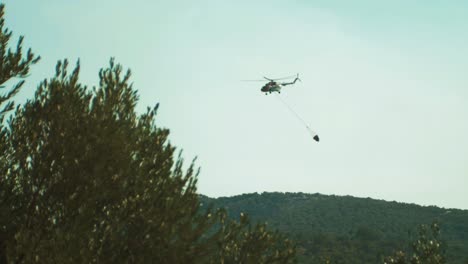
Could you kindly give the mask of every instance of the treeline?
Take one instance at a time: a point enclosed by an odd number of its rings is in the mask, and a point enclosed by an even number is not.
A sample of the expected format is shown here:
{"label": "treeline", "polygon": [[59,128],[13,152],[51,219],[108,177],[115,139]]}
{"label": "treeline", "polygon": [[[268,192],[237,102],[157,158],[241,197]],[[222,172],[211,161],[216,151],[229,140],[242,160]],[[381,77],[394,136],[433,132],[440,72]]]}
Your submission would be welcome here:
{"label": "treeline", "polygon": [[319,263],[323,259],[332,259],[336,263],[382,263],[383,259],[398,250],[411,252],[413,247],[410,241],[419,240],[419,228],[421,224],[430,224],[436,221],[441,230],[440,234],[441,250],[449,263],[468,263],[468,210],[446,209],[430,206],[425,207],[417,205],[346,196],[297,193],[254,193],[230,197],[224,197],[216,199],[201,196],[204,205],[212,204],[213,206],[226,208],[229,215],[235,219],[240,212],[246,212],[254,221],[267,222],[272,228],[276,228],[296,241],[298,254],[301,263]]}

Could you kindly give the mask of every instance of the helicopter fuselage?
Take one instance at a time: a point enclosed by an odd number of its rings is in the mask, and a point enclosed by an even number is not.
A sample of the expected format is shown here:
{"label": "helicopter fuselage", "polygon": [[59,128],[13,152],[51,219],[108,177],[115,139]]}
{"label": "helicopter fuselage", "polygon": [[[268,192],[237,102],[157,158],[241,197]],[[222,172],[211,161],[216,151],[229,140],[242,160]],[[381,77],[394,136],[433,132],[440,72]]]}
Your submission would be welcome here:
{"label": "helicopter fuselage", "polygon": [[282,85],[278,83],[272,81],[264,85],[261,89],[262,92],[269,93],[276,92],[280,93]]}

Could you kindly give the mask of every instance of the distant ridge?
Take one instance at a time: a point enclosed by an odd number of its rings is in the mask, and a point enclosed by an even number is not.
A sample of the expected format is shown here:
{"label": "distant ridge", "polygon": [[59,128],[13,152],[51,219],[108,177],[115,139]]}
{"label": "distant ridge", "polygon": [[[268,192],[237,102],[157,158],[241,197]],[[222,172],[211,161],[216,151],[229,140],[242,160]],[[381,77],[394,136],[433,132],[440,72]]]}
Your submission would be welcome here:
{"label": "distant ridge", "polygon": [[358,197],[350,195],[339,195],[329,194],[315,193],[293,192],[255,192],[251,193],[247,193],[229,196],[221,196],[216,198],[208,196],[203,194],[199,194],[199,197],[203,199],[215,200],[220,199],[234,199],[238,197],[253,195],[271,195],[278,194],[282,195],[301,196],[305,199],[309,196],[313,196],[334,197],[343,198],[366,199],[370,199],[370,200],[383,202],[400,204],[405,205],[412,205],[422,207],[434,207],[447,210],[455,210],[468,211],[468,209],[453,208],[434,205],[423,205],[415,203],[392,200],[379,199],[370,197]]}
{"label": "distant ridge", "polygon": [[317,263],[317,256],[332,255],[344,261],[339,263],[378,263],[384,255],[392,254],[394,250],[406,248],[410,239],[414,236],[419,225],[431,223],[436,220],[441,225],[441,237],[445,243],[448,263],[466,263],[468,259],[468,210],[456,209],[447,209],[434,206],[424,206],[413,204],[347,196],[325,195],[321,194],[265,192],[260,194],[256,193],[238,195],[230,197],[210,198],[200,194],[201,208],[206,208],[211,204],[214,208],[221,207],[226,208],[230,217],[237,218],[241,212],[247,213],[253,221],[267,222],[270,226],[284,232],[297,241],[301,258],[301,263]]}

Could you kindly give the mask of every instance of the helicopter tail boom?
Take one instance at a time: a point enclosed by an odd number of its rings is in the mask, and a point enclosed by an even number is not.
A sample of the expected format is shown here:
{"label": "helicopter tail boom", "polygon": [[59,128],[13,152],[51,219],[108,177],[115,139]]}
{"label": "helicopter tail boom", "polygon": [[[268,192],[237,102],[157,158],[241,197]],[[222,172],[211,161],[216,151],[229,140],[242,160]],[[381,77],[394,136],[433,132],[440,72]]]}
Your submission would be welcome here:
{"label": "helicopter tail boom", "polygon": [[287,83],[281,83],[282,86],[290,85],[295,84],[295,82],[299,80],[300,81],[302,80],[299,78],[299,74],[297,74],[295,79],[294,80],[294,81]]}

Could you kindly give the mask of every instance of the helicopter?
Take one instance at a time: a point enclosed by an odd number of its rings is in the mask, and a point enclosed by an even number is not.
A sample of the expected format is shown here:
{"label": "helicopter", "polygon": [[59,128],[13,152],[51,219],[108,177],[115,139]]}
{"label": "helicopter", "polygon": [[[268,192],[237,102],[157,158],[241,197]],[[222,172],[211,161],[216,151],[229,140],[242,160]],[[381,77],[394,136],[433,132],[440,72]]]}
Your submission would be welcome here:
{"label": "helicopter", "polygon": [[277,82],[277,80],[288,79],[288,77],[284,78],[276,79],[272,79],[265,77],[263,78],[269,81],[268,83],[264,85],[261,89],[262,92],[265,92],[266,95],[273,93],[271,92],[276,92],[281,93],[281,91],[282,87],[295,84],[298,79],[300,82],[299,74],[297,74],[295,78],[292,82],[282,82],[284,83]]}
{"label": "helicopter", "polygon": [[[301,81],[299,77],[299,74],[295,75],[297,76],[291,76],[282,78],[274,79],[263,77],[264,79],[268,81],[261,89],[261,92],[263,92],[267,95],[272,93],[275,92],[281,93],[281,91],[282,87],[295,84],[297,80]],[[291,82],[278,82],[276,81],[294,78],[295,77],[295,79]],[[246,80],[249,81],[265,81],[263,80]]]}

